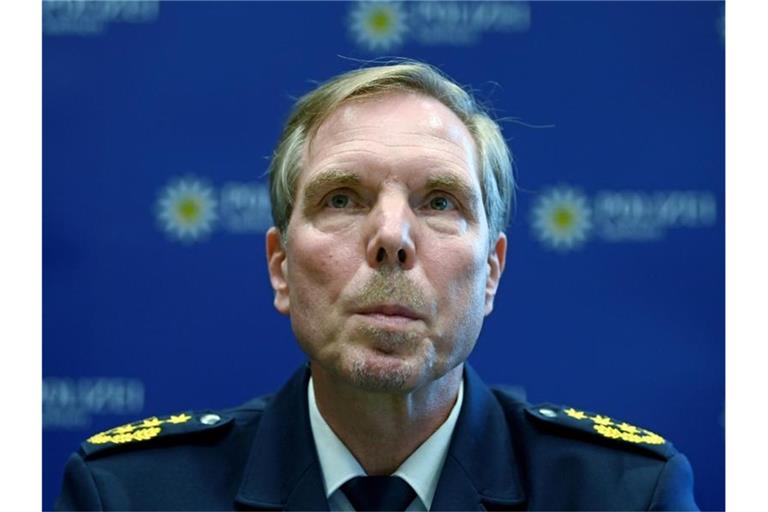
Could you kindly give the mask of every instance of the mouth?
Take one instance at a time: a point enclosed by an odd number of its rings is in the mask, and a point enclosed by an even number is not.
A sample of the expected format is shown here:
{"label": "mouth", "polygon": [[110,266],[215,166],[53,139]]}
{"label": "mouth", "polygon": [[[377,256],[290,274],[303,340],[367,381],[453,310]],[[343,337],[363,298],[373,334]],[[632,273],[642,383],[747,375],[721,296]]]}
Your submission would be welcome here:
{"label": "mouth", "polygon": [[356,312],[357,314],[364,315],[389,317],[398,318],[402,318],[410,320],[422,320],[423,316],[412,309],[405,306],[397,305],[378,305],[359,309]]}
{"label": "mouth", "polygon": [[424,320],[424,316],[412,309],[401,305],[378,305],[358,309],[354,313],[364,318],[368,321],[383,327],[392,328],[400,328],[409,326],[420,320]]}

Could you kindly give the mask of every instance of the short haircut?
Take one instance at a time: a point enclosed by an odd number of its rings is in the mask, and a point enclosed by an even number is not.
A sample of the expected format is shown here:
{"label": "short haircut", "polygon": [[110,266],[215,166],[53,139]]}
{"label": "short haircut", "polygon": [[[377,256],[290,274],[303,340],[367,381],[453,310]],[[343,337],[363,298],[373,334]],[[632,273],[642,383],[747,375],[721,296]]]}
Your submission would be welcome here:
{"label": "short haircut", "polygon": [[412,91],[435,98],[456,114],[469,130],[476,144],[484,208],[488,223],[491,246],[508,223],[514,194],[514,182],[511,154],[498,125],[467,91],[434,67],[424,63],[409,60],[350,71],[334,77],[303,96],[296,102],[281,135],[269,168],[271,204],[273,220],[285,242],[288,226],[295,202],[296,186],[301,172],[305,146],[325,119],[346,101],[379,95],[393,91]]}

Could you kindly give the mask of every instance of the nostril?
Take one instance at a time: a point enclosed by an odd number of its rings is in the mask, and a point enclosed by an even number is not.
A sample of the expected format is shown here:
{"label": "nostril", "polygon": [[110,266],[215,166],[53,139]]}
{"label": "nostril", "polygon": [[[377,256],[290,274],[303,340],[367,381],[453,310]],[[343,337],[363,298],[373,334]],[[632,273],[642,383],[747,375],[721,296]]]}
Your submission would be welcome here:
{"label": "nostril", "polygon": [[377,253],[376,259],[379,263],[383,262],[386,255],[386,252],[384,248],[383,247],[379,249]]}
{"label": "nostril", "polygon": [[406,253],[404,249],[400,249],[398,252],[398,258],[400,262],[400,263],[404,263],[406,259]]}

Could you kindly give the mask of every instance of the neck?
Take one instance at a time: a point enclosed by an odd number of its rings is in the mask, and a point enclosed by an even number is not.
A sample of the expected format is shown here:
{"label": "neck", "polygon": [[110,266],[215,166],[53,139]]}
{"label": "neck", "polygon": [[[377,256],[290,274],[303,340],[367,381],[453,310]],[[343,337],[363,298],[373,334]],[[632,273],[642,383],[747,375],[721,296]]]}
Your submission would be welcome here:
{"label": "neck", "polygon": [[369,475],[390,475],[427,439],[446,421],[456,400],[463,372],[463,363],[440,378],[412,391],[396,393],[372,392],[359,389],[330,375],[313,362],[311,365],[316,402],[320,413],[334,432],[350,451]]}

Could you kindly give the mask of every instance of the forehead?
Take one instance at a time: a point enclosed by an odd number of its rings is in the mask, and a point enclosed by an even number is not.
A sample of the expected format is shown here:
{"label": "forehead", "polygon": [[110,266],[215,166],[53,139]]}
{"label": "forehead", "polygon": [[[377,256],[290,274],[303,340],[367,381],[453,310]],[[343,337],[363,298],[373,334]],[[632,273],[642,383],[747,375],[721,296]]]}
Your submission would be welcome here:
{"label": "forehead", "polygon": [[354,98],[343,103],[332,112],[323,122],[317,131],[316,138],[322,137],[323,133],[330,130],[348,128],[371,123],[379,124],[384,121],[409,121],[421,128],[431,131],[435,135],[440,135],[455,139],[466,136],[471,137],[466,127],[454,112],[438,100],[425,94],[413,91],[389,91],[372,96],[361,98]]}
{"label": "forehead", "polygon": [[437,99],[421,93],[408,91],[391,91],[364,98],[348,100],[335,109],[319,126],[305,149],[305,164],[327,157],[329,152],[343,148],[350,150],[359,149],[361,144],[372,143],[392,149],[389,155],[406,154],[416,157],[425,156],[429,150],[447,152],[464,158],[466,165],[475,169],[476,149],[474,139],[466,126],[457,115]]}

